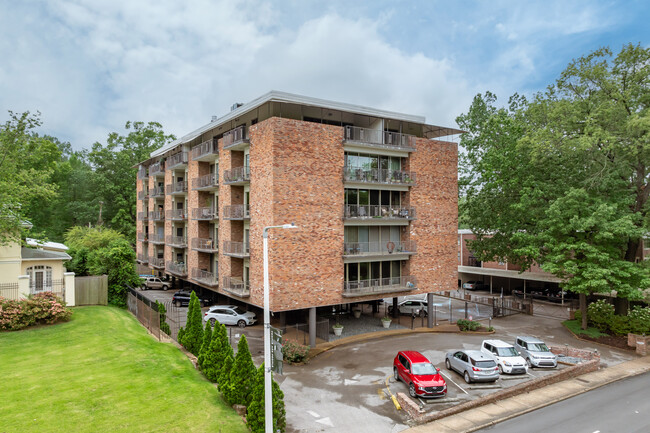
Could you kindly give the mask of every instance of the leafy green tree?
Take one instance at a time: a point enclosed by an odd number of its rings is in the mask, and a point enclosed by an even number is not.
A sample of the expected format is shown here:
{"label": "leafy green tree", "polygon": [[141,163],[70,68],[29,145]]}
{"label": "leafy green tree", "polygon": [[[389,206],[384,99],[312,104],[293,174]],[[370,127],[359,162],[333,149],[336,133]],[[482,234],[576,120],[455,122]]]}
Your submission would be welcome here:
{"label": "leafy green tree", "polygon": [[181,341],[180,342],[188,351],[198,357],[203,340],[203,336],[202,319],[200,303],[198,298],[194,291],[192,291],[187,314],[187,321],[184,333]]}
{"label": "leafy green tree", "polygon": [[225,401],[229,403],[232,399],[230,395],[230,376],[234,363],[234,354],[231,347],[231,353],[228,353],[224,359],[222,368],[219,373],[218,380],[218,388],[222,393]]}
{"label": "leafy green tree", "polygon": [[[251,402],[247,409],[246,421],[248,426],[252,433],[264,433],[265,429],[265,386],[264,363],[257,370],[254,381]],[[273,419],[273,431],[285,432],[286,428],[286,412],[284,404],[284,395],[277,383],[272,378],[272,397]]]}
{"label": "leafy green tree", "polygon": [[238,344],[238,349],[234,361],[233,367],[230,374],[229,381],[229,388],[227,400],[230,404],[240,404],[246,406],[250,405],[253,381],[255,369],[249,349],[246,336],[242,335]]}
{"label": "leafy green tree", "polygon": [[234,357],[234,353],[228,340],[226,326],[218,322],[215,322],[215,325],[212,339],[204,357],[203,364],[203,371],[207,379],[214,382],[218,382],[222,371],[225,359],[229,356]]}
{"label": "leafy green tree", "polygon": [[211,343],[213,335],[212,327],[209,321],[206,321],[205,328],[203,334],[203,339],[198,358],[197,362],[200,368],[202,368],[203,364],[206,354],[209,350],[209,347]]}

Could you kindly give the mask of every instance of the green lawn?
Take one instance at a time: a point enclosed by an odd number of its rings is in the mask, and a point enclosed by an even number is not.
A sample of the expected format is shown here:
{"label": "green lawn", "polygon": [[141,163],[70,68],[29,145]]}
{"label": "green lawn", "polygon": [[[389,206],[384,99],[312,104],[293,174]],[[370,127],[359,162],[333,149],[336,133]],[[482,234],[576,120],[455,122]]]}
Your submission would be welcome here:
{"label": "green lawn", "polygon": [[0,432],[225,432],[248,432],[241,418],[223,402],[215,387],[204,378],[175,346],[159,342],[150,336],[127,311],[109,307],[75,307],[71,322],[15,332],[0,332]]}
{"label": "green lawn", "polygon": [[585,330],[581,330],[581,324],[576,320],[569,320],[562,322],[564,326],[568,328],[572,332],[577,335],[585,335],[592,338],[597,338],[601,336],[607,336],[608,334],[601,333],[598,329],[593,327],[589,327]]}

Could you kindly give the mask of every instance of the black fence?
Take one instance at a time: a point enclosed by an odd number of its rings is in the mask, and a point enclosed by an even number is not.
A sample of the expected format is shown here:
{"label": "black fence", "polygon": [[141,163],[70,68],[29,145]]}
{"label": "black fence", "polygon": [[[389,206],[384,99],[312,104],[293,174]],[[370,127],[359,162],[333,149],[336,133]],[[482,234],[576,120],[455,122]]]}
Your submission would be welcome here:
{"label": "black fence", "polygon": [[0,285],[0,297],[14,300],[18,300],[20,296],[19,293],[19,287],[18,283],[4,283]]}

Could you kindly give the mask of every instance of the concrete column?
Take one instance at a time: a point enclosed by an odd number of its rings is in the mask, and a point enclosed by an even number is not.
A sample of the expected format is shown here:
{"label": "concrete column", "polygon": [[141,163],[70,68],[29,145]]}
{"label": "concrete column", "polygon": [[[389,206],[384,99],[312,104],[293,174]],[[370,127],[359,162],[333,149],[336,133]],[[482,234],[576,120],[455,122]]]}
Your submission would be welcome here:
{"label": "concrete column", "polygon": [[76,305],[75,280],[75,272],[65,272],[64,275],[65,297],[64,302],[65,300],[66,305],[71,307]]}
{"label": "concrete column", "polygon": [[29,275],[20,275],[22,276],[18,276],[18,286],[19,298],[26,298],[30,295],[29,282]]}
{"label": "concrete column", "polygon": [[310,308],[309,309],[309,343],[311,348],[314,348],[316,345],[316,307],[312,307]]}
{"label": "concrete column", "polygon": [[286,312],[283,311],[278,313],[279,319],[279,325],[282,329],[283,328],[286,326]]}
{"label": "concrete column", "polygon": [[399,317],[398,308],[398,299],[399,298],[396,297],[392,298],[393,302],[393,309],[392,307],[393,314],[393,318],[397,318]]}
{"label": "concrete column", "polygon": [[433,310],[433,293],[427,293],[427,327],[429,328],[433,328],[433,321],[434,317]]}

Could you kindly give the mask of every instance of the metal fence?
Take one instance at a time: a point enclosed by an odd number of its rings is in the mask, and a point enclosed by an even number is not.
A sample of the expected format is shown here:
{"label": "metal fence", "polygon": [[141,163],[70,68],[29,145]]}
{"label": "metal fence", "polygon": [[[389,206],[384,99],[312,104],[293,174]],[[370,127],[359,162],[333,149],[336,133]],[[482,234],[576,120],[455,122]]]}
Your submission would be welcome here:
{"label": "metal fence", "polygon": [[4,283],[0,285],[0,297],[13,300],[18,300],[20,296],[19,295],[19,287],[18,283]]}
{"label": "metal fence", "polygon": [[[296,323],[298,324],[287,325],[281,328],[283,335],[283,339],[296,341],[305,345],[309,344],[309,325],[305,323]],[[316,323],[316,337],[319,343],[322,342],[328,342],[329,338],[330,328],[328,319],[319,319]]]}

